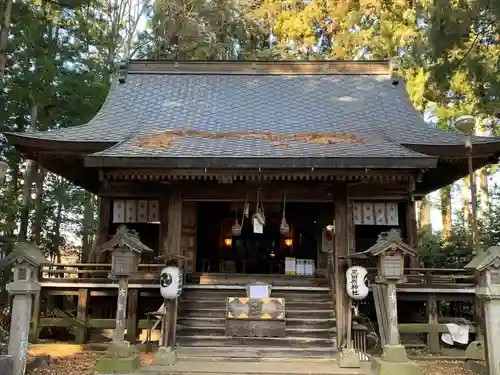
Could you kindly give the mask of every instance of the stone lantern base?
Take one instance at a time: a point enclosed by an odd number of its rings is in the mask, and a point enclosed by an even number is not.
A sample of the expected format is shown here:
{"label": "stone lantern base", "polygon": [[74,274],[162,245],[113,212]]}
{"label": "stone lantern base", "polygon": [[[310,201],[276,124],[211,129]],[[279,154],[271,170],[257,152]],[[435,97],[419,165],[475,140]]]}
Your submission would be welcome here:
{"label": "stone lantern base", "polygon": [[99,374],[129,373],[133,373],[140,367],[141,363],[139,354],[136,349],[131,347],[129,342],[123,341],[125,342],[112,343],[105,354],[96,361],[95,371]]}
{"label": "stone lantern base", "polygon": [[385,345],[383,349],[383,354],[381,358],[372,359],[371,368],[373,375],[421,375],[419,367],[415,362],[410,361],[407,357],[404,346],[400,345]]}

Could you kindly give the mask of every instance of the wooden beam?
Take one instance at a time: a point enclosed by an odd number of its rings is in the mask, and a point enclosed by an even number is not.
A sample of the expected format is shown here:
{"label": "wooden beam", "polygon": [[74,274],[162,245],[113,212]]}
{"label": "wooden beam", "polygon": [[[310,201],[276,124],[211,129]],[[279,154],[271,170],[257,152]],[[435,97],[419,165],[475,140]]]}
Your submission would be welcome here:
{"label": "wooden beam", "polygon": [[[169,198],[168,211],[168,232],[166,244],[166,255],[181,255],[182,214],[182,192],[180,187],[171,190]],[[176,331],[178,303],[178,298],[174,299],[168,300],[167,307],[167,322],[165,336],[165,345],[172,348],[175,347],[176,339]]]}
{"label": "wooden beam", "polygon": [[128,300],[127,323],[127,341],[131,343],[131,344],[135,344],[137,337],[137,312],[139,292],[138,289],[130,289],[129,292]]}
{"label": "wooden beam", "polygon": [[169,220],[168,221],[169,209],[169,197],[164,195],[160,200],[160,205],[159,218],[160,222],[159,239],[158,255],[167,255],[168,226]]}
{"label": "wooden beam", "polygon": [[[437,297],[436,294],[429,294],[426,305],[426,309],[428,320],[428,325],[434,327],[438,324],[439,308]],[[429,330],[427,333],[427,348],[431,353],[435,354],[440,353],[440,345],[439,330]]]}
{"label": "wooden beam", "polygon": [[347,343],[347,321],[348,297],[345,290],[345,272],[348,265],[347,257],[349,249],[348,216],[348,203],[345,186],[343,190],[344,194],[343,199],[335,200],[335,211],[334,215],[335,219],[335,277],[336,321],[337,343],[338,348],[344,347]]}
{"label": "wooden beam", "polygon": [[[412,248],[416,248],[418,244],[418,230],[416,216],[415,201],[408,200],[406,204],[406,232],[407,242]],[[410,268],[420,268],[420,262],[417,257],[412,257],[410,261]]]}
{"label": "wooden beam", "polygon": [[111,220],[112,208],[112,201],[109,197],[103,196],[99,196],[99,225],[96,237],[96,243],[95,250],[99,253],[93,253],[92,256],[96,263],[103,263],[106,254],[99,252],[100,246],[104,244],[108,240]]}
{"label": "wooden beam", "polygon": [[85,343],[87,335],[87,319],[88,307],[87,307],[89,299],[89,289],[81,288],[78,292],[77,318],[77,320],[84,325],[75,327],[76,332],[75,336],[75,340],[77,344],[81,344]]}
{"label": "wooden beam", "polygon": [[31,326],[30,333],[29,342],[34,344],[38,342],[39,334],[40,321],[41,301],[41,290],[34,295],[33,300],[34,298],[33,304],[31,322]]}

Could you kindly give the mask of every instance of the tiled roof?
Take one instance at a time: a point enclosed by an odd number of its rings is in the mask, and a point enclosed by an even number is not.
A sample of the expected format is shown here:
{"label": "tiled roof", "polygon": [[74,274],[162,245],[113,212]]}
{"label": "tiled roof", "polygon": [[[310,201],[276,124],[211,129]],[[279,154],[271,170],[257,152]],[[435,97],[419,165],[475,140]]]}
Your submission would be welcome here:
{"label": "tiled roof", "polygon": [[[45,132],[15,134],[19,136],[46,140],[72,142],[117,142],[117,146],[93,155],[97,156],[142,157],[331,157],[357,157],[421,158],[425,157],[400,145],[463,145],[464,139],[461,134],[431,128],[414,109],[409,99],[403,81],[394,86],[389,74],[331,74],[240,74],[163,72],[129,72],[125,83],[114,83],[107,99],[100,111],[89,123],[81,126]],[[189,131],[222,132],[269,132],[286,136],[304,133],[338,133],[363,138],[364,142],[340,142],[328,145],[320,145],[303,142],[288,142],[290,147],[277,147],[270,141],[251,138],[229,139],[223,138],[179,137],[167,147],[151,149],[137,146],[140,136],[181,129]],[[492,142],[491,138],[475,137],[475,142]]]}

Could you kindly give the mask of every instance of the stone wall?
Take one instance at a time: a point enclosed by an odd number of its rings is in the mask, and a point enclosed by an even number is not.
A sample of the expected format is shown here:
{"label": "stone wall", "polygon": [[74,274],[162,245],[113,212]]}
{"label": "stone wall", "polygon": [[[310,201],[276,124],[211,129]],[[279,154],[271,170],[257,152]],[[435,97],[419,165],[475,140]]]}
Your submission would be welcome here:
{"label": "stone wall", "polygon": [[0,355],[0,374],[5,375],[12,375],[13,367],[12,357],[8,356]]}

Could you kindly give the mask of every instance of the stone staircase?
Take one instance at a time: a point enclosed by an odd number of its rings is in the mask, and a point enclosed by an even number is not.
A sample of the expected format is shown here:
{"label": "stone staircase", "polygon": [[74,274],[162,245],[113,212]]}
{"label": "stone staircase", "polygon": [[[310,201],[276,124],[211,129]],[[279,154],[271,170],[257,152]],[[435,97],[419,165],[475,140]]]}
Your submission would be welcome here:
{"label": "stone staircase", "polygon": [[321,285],[323,281],[311,277],[295,278],[294,282],[301,285],[288,286],[279,286],[280,282],[287,283],[283,280],[275,280],[280,277],[273,276],[273,282],[279,285],[273,286],[272,297],[285,298],[286,308],[287,338],[239,338],[225,336],[225,310],[227,297],[246,297],[244,286],[227,283],[223,285],[214,283],[210,285],[191,284],[185,288],[179,305],[177,329],[178,356],[185,359],[204,358],[219,358],[238,360],[249,360],[257,358],[288,358],[299,357],[332,358],[336,353],[335,316],[333,303],[329,288]]}

